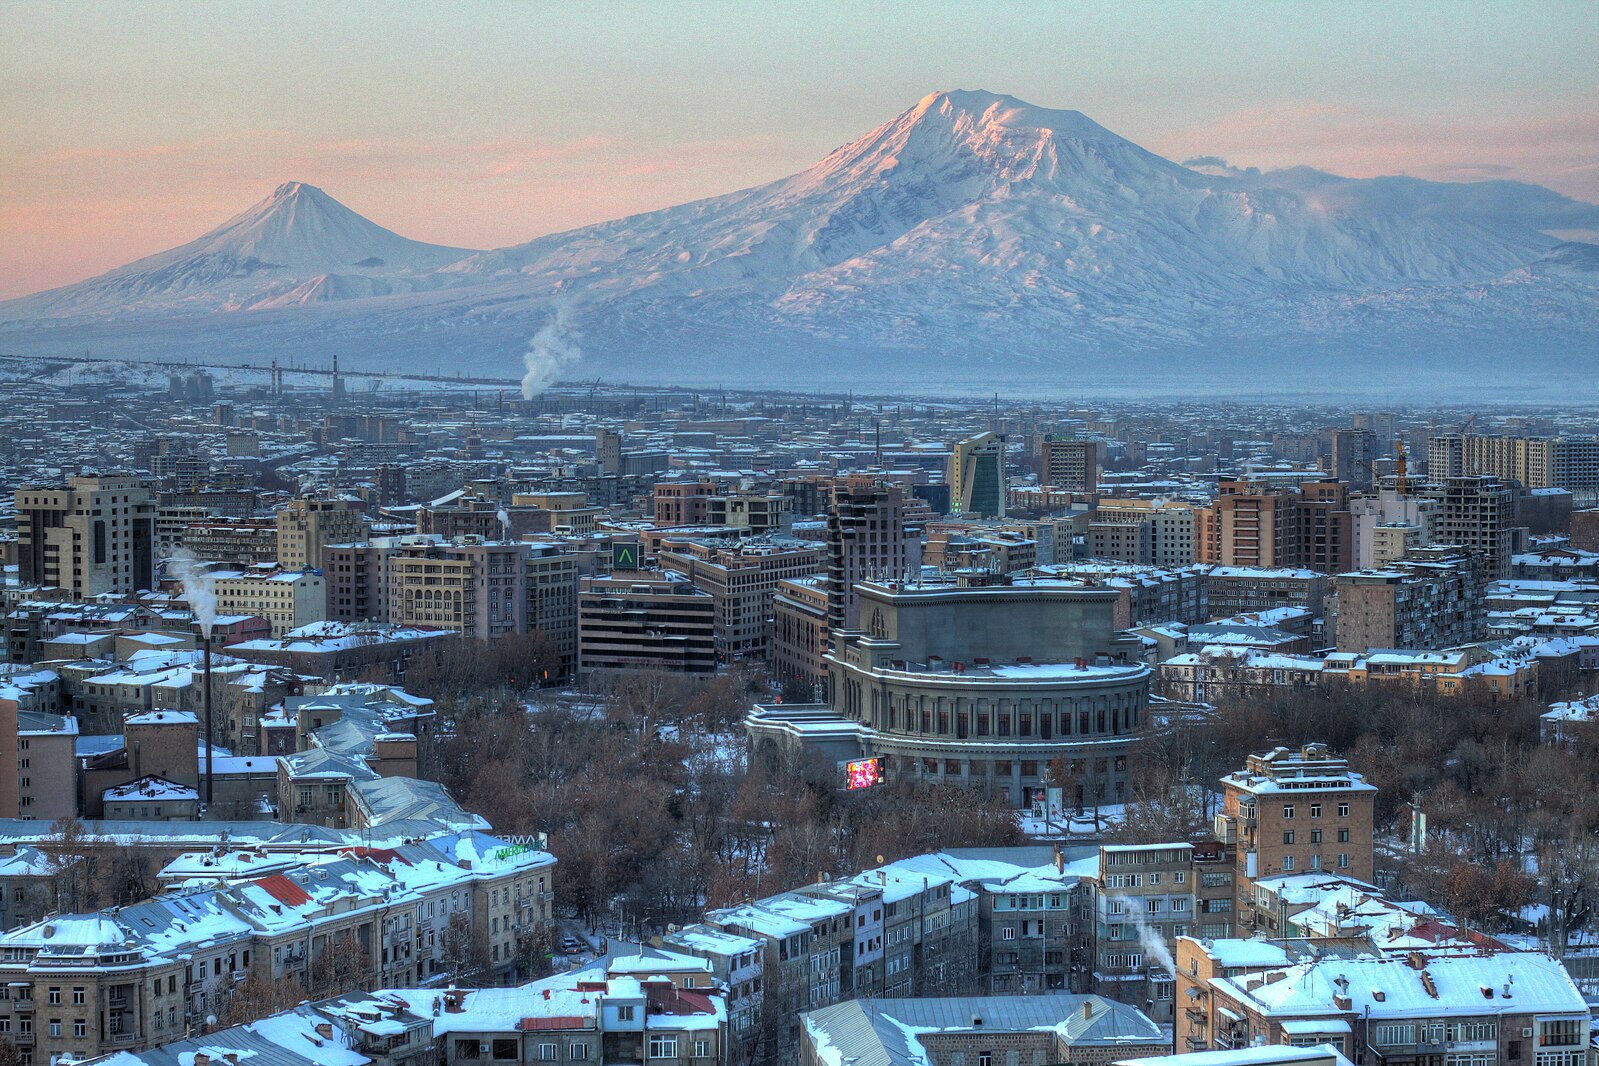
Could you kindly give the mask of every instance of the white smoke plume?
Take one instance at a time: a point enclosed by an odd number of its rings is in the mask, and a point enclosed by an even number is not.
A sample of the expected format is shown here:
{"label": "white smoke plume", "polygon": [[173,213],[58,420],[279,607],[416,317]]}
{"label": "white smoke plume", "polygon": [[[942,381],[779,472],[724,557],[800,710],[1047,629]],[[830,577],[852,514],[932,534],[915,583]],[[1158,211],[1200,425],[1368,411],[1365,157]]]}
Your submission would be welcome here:
{"label": "white smoke plume", "polygon": [[506,540],[510,540],[510,530],[511,520],[508,511],[502,507],[498,511],[496,516],[501,528],[501,535]]}
{"label": "white smoke plume", "polygon": [[1113,894],[1109,898],[1122,903],[1129,919],[1136,929],[1139,941],[1146,957],[1146,962],[1158,962],[1167,973],[1175,975],[1177,971],[1175,961],[1163,937],[1149,925],[1142,909],[1142,901],[1118,894]]}
{"label": "white smoke plume", "polygon": [[180,548],[169,558],[168,563],[173,573],[181,582],[184,595],[202,635],[207,637],[211,634],[217,615],[217,601],[214,582],[210,574],[202,568],[193,552],[185,548]]}
{"label": "white smoke plume", "polygon": [[558,380],[563,373],[580,361],[582,354],[569,325],[569,316],[564,305],[556,304],[552,318],[536,332],[523,356],[526,372],[521,382],[521,391],[523,399],[531,399]]}

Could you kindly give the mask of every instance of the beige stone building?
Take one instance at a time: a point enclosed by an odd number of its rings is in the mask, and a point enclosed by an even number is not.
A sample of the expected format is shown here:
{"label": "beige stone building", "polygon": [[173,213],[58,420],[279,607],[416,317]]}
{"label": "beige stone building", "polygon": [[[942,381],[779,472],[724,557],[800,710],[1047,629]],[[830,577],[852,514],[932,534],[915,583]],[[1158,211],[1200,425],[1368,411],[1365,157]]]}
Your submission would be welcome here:
{"label": "beige stone building", "polygon": [[321,500],[310,497],[302,497],[289,502],[277,515],[278,564],[288,570],[323,569],[325,562],[325,547],[330,544],[346,544],[366,540],[368,533],[365,520],[353,501]]}
{"label": "beige stone building", "polygon": [[44,486],[24,485],[16,491],[18,579],[22,585],[61,588],[72,599],[86,599],[105,594],[123,595],[154,587],[156,499],[148,481],[133,477],[110,475],[72,476],[65,485]]}

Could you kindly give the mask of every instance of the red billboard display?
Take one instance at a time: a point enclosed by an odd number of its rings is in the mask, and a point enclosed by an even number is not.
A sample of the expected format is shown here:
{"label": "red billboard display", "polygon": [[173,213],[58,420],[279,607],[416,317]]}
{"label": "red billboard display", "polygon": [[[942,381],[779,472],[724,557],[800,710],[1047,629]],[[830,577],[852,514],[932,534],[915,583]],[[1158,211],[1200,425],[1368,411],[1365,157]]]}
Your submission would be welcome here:
{"label": "red billboard display", "polygon": [[871,758],[845,762],[845,790],[857,790],[882,784],[884,780],[882,762],[882,758]]}

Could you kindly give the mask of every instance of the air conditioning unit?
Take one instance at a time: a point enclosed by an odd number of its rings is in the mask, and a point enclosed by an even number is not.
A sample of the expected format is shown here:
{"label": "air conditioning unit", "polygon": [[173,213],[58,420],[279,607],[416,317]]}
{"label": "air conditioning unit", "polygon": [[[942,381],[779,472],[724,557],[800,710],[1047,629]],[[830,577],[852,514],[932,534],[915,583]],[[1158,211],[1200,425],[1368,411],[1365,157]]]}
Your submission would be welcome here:
{"label": "air conditioning unit", "polygon": [[1532,1038],[1534,1034],[1534,1029],[1530,1025],[1522,1028],[1522,1037],[1528,1039]]}
{"label": "air conditioning unit", "polygon": [[487,1043],[479,1043],[479,1055],[486,1055],[490,1053],[490,1045]]}

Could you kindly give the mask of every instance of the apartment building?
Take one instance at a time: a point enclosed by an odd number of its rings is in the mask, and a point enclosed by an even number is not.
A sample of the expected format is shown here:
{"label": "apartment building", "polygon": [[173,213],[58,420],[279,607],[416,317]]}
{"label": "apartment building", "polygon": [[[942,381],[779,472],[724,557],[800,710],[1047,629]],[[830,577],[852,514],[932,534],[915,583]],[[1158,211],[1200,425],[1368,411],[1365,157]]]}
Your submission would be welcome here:
{"label": "apartment building", "polygon": [[1040,481],[1050,489],[1080,494],[1092,495],[1098,492],[1098,482],[1100,443],[1094,440],[1058,439],[1046,436],[1041,446]]}
{"label": "apartment building", "polygon": [[1219,1050],[1278,1043],[1303,1047],[1327,1045],[1367,1063],[1390,1064],[1435,1062],[1500,1066],[1585,1066],[1590,1020],[1586,1003],[1557,959],[1530,952],[1443,954],[1415,951],[1403,957],[1325,956],[1262,968],[1243,966],[1232,976],[1213,976],[1196,985],[1195,1010],[1204,1015],[1205,1046]]}
{"label": "apartment building", "polygon": [[677,573],[711,597],[715,616],[714,636],[717,655],[722,660],[766,658],[771,631],[775,593],[780,581],[812,577],[825,567],[825,547],[789,538],[766,537],[740,541],[731,545],[695,540],[667,541],[657,556],[661,569]]}
{"label": "apartment building", "polygon": [[781,681],[793,680],[811,685],[814,692],[825,684],[827,676],[826,654],[828,650],[828,600],[825,576],[779,580],[773,593],[773,626],[768,652],[768,661],[774,675]]}
{"label": "apartment building", "polygon": [[1223,566],[1253,568],[1306,568],[1328,573],[1348,569],[1352,558],[1352,534],[1347,485],[1340,482],[1307,482],[1295,488],[1277,487],[1258,480],[1223,479],[1218,485],[1218,495],[1211,505],[1195,511],[1196,560]]}
{"label": "apartment building", "polygon": [[1339,574],[1331,579],[1327,631],[1339,651],[1363,652],[1375,648],[1445,648],[1480,638],[1482,626],[1482,590],[1477,580],[1477,569],[1470,559],[1462,557],[1452,562],[1396,562],[1384,567]]}
{"label": "apartment building", "polygon": [[1322,615],[1328,585],[1328,576],[1309,569],[1214,566],[1205,571],[1205,592],[1207,611],[1213,619],[1290,607],[1305,608],[1314,616]]}
{"label": "apartment building", "polygon": [[226,615],[252,615],[267,619],[272,637],[280,637],[293,630],[325,620],[327,616],[327,584],[322,574],[315,570],[286,570],[264,567],[259,569],[214,571],[209,575],[216,597],[217,610]]}
{"label": "apartment building", "polygon": [[326,562],[325,551],[328,545],[353,543],[365,540],[368,534],[366,523],[355,501],[325,500],[305,496],[290,501],[277,512],[277,562],[287,570],[324,569]]}
{"label": "apartment building", "polygon": [[[1147,558],[1127,559],[1120,554],[1105,557],[1170,569],[1191,566],[1195,561],[1195,508],[1188,502],[1162,499],[1107,499],[1100,500],[1093,513],[1096,521],[1120,524],[1135,524],[1147,531]],[[1140,533],[1138,544],[1141,552],[1146,541]]]}
{"label": "apartment building", "polygon": [[149,482],[135,477],[112,475],[71,476],[65,485],[23,485],[16,492],[18,582],[22,585],[62,589],[70,599],[84,600],[103,595],[125,595],[154,586],[156,499]]}
{"label": "apartment building", "polygon": [[1508,577],[1515,543],[1515,488],[1509,483],[1487,476],[1451,477],[1436,485],[1423,486],[1418,492],[1435,501],[1430,532],[1434,543],[1458,547],[1482,557],[1485,580],[1498,580]]}
{"label": "apartment building", "polygon": [[387,546],[383,567],[388,622],[406,626],[427,626],[457,632],[466,637],[486,639],[527,632],[528,603],[523,545],[465,537],[448,542],[407,537]]}
{"label": "apartment building", "polygon": [[1370,883],[1373,873],[1374,800],[1377,789],[1352,770],[1346,760],[1331,755],[1324,744],[1308,744],[1297,750],[1281,747],[1248,758],[1245,769],[1223,777],[1223,808],[1216,821],[1216,838],[1234,850],[1237,924],[1242,929],[1271,929],[1278,920],[1276,914],[1256,913],[1252,885],[1256,879],[1297,872],[1331,872]]}
{"label": "apartment building", "polygon": [[1093,970],[1096,982],[1120,1002],[1144,1006],[1150,1018],[1166,1025],[1173,1021],[1174,976],[1169,946],[1177,937],[1190,935],[1197,927],[1193,845],[1185,843],[1101,846],[1098,859],[1099,877],[1086,881],[1085,902],[1093,914],[1094,942]]}
{"label": "apartment building", "polygon": [[1564,488],[1576,493],[1592,493],[1599,490],[1599,437],[1554,437],[1500,436],[1456,433],[1433,436],[1429,442],[1428,473],[1433,480],[1483,474],[1519,483],[1524,489]]}
{"label": "apartment building", "polygon": [[859,582],[886,577],[898,577],[918,572],[922,563],[921,536],[923,528],[903,488],[859,476],[835,484],[827,525],[827,584],[829,640],[838,640],[843,633],[860,629],[859,599],[854,588]]}
{"label": "apartment building", "polygon": [[236,987],[247,977],[299,983],[311,993],[408,986],[450,973],[443,933],[456,916],[486,947],[482,968],[489,975],[514,976],[521,957],[516,943],[546,922],[555,860],[546,853],[470,832],[381,850],[357,848],[345,855],[314,855],[282,872],[257,877],[253,872],[218,887],[184,890],[108,911],[52,917],[0,934],[0,972],[6,994],[0,998],[0,1035],[17,1046],[26,1064],[141,1050],[189,1033],[210,1015],[224,1014]]}

